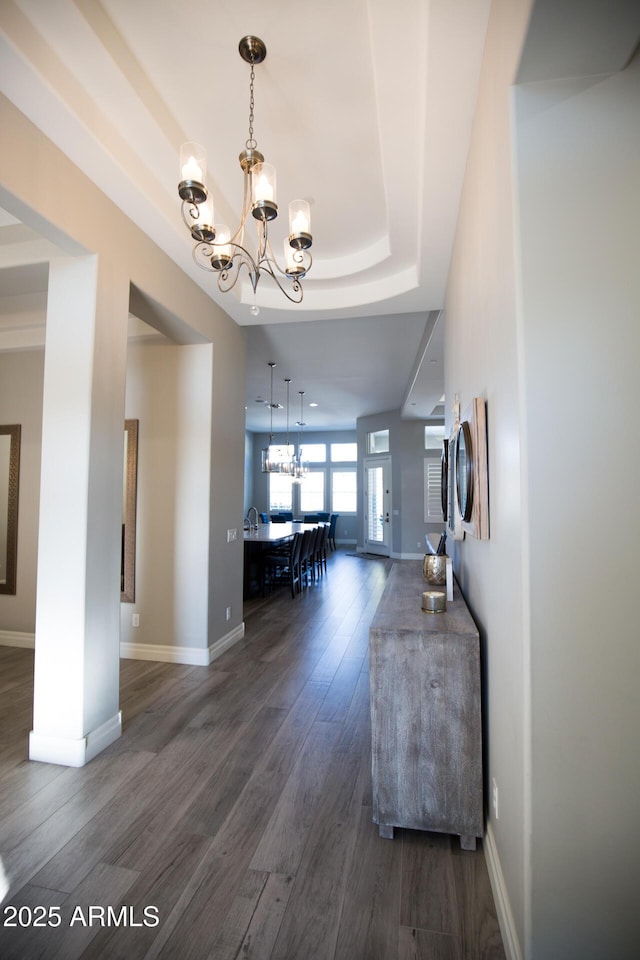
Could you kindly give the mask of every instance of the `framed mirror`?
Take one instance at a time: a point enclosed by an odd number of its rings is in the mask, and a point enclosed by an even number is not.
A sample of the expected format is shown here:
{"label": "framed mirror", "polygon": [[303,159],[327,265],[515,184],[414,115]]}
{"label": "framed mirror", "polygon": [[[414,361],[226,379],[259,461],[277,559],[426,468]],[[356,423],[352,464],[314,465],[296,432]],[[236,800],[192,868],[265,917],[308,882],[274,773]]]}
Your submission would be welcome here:
{"label": "framed mirror", "polygon": [[125,420],[124,441],[124,459],[123,482],[122,514],[121,565],[121,602],[135,602],[136,519],[137,507],[137,468],[138,446],[138,420]]}
{"label": "framed mirror", "polygon": [[21,429],[20,425],[0,426],[0,594],[15,595],[16,590],[19,474]]}
{"label": "framed mirror", "polygon": [[460,425],[456,440],[456,490],[458,505],[463,522],[469,522],[472,518],[474,490],[474,467],[472,434],[469,422],[465,420]]}
{"label": "framed mirror", "polygon": [[446,437],[443,441],[443,448],[441,458],[441,505],[444,521],[447,522],[448,514],[448,495],[449,473],[449,459],[448,452],[449,442]]}

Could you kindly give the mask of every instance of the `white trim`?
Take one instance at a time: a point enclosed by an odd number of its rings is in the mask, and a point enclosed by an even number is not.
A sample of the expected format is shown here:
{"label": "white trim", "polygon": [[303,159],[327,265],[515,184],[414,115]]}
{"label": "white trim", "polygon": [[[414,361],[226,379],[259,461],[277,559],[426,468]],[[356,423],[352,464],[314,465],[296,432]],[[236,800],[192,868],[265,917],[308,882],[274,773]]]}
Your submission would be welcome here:
{"label": "white trim", "polygon": [[243,621],[240,625],[221,638],[209,647],[209,663],[220,657],[223,653],[237,642],[244,638],[245,632],[245,626]]}
{"label": "white trim", "polygon": [[244,622],[220,638],[207,648],[201,648],[121,642],[120,647],[120,656],[125,659],[144,660],[175,663],[200,666],[207,666],[233,645],[244,637],[245,631]]}
{"label": "white trim", "polygon": [[502,936],[504,948],[507,960],[523,960],[523,956],[518,938],[514,919],[493,833],[491,822],[489,821],[486,826],[486,830],[483,848],[496,908],[497,916]]}
{"label": "white trim", "polygon": [[82,738],[76,739],[48,736],[39,734],[32,730],[29,735],[29,760],[38,761],[74,767],[82,767],[94,757],[120,737],[122,728],[122,714],[120,710],[115,715]]}
{"label": "white trim", "polygon": [[0,645],[7,646],[31,649],[35,649],[35,633],[20,632],[4,630],[0,630]]}

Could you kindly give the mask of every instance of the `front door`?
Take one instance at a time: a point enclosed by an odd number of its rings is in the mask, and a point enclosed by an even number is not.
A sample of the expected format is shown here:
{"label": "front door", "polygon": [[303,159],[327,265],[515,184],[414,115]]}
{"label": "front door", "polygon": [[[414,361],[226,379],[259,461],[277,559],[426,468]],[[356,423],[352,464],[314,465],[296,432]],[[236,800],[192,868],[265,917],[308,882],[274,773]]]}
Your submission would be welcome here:
{"label": "front door", "polygon": [[390,482],[390,471],[391,465],[390,458],[378,458],[365,461],[365,482],[364,486],[365,500],[365,527],[364,536],[366,552],[390,556],[391,531],[390,513],[391,507]]}

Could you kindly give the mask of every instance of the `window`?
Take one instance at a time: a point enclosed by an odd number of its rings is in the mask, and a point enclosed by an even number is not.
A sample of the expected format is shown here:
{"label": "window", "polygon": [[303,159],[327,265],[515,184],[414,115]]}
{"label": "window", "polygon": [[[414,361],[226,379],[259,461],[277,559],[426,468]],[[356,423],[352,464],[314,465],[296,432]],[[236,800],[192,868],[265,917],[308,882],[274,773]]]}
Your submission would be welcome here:
{"label": "window", "polygon": [[424,518],[425,522],[443,522],[441,489],[442,465],[440,460],[430,459],[425,458],[424,463]]}
{"label": "window", "polygon": [[335,463],[338,462],[357,461],[357,442],[351,443],[332,443],[330,446],[330,453],[331,461]]}
{"label": "window", "polygon": [[319,511],[324,511],[325,471],[310,471],[300,486],[300,510],[302,514],[315,513]]}
{"label": "window", "polygon": [[269,475],[269,511],[287,510],[291,512],[292,508],[292,482],[291,477],[284,475],[273,473]]}
{"label": "window", "polygon": [[331,507],[333,512],[343,514],[356,512],[357,474],[355,470],[333,470],[331,478]]}
{"label": "window", "polygon": [[389,429],[368,433],[368,453],[370,454],[389,453]]}
{"label": "window", "polygon": [[425,449],[441,451],[445,433],[445,429],[444,425],[426,425],[424,429],[425,431]]}
{"label": "window", "polygon": [[326,462],[326,444],[322,443],[313,444],[303,443],[302,446],[302,451],[303,459],[311,463],[322,463]]}

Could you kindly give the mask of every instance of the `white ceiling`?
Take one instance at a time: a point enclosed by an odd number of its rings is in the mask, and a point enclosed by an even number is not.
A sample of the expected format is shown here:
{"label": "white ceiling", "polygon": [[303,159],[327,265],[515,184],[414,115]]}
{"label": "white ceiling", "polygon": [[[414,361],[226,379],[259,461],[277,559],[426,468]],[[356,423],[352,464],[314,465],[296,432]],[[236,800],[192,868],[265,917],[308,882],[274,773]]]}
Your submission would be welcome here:
{"label": "white ceiling", "polygon": [[[2,91],[160,245],[237,323],[248,327],[247,424],[250,429],[266,429],[265,411],[254,400],[268,389],[268,360],[278,362],[276,378],[292,377],[292,397],[301,389],[320,404],[305,418],[311,427],[354,427],[357,415],[401,407],[405,416],[429,416],[442,393],[442,323],[434,324],[443,301],[469,140],[490,0],[296,0],[244,0],[243,4],[188,4],[178,0],[5,0],[0,5],[0,80]],[[217,220],[237,224],[242,197],[242,176],[237,157],[247,140],[249,68],[238,55],[238,41],[249,32],[263,38],[268,58],[256,68],[254,133],[260,150],[277,168],[280,216],[273,225],[275,251],[282,249],[288,200],[301,195],[312,203],[313,267],[304,284],[304,303],[292,306],[266,277],[257,288],[258,318],[249,313],[254,298],[248,281],[224,296],[217,291],[214,277],[195,266],[177,195],[179,146],[187,139],[206,145]],[[3,318],[15,349],[19,310],[17,289],[27,278],[15,250],[20,224],[0,219],[0,250],[12,250],[0,273],[0,296],[13,298],[0,307],[0,350]]]}

